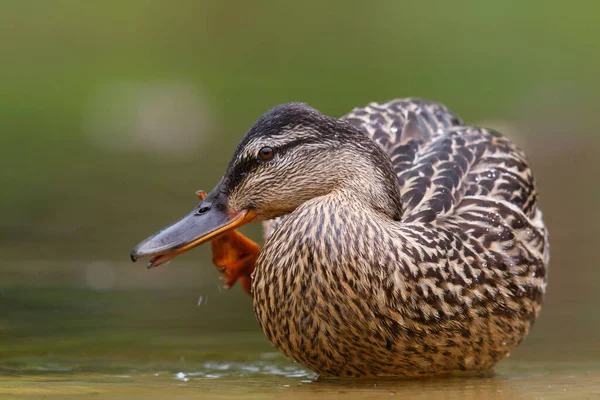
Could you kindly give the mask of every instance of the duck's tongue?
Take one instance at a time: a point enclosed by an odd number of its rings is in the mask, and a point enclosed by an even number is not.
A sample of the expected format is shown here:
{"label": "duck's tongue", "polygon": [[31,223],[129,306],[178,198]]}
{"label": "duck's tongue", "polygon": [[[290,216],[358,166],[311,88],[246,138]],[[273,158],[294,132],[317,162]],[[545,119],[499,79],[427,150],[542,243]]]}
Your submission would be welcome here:
{"label": "duck's tongue", "polygon": [[175,254],[163,255],[158,255],[151,258],[148,263],[147,266],[148,269],[152,268],[168,263],[171,259],[175,258],[178,254],[174,253]]}

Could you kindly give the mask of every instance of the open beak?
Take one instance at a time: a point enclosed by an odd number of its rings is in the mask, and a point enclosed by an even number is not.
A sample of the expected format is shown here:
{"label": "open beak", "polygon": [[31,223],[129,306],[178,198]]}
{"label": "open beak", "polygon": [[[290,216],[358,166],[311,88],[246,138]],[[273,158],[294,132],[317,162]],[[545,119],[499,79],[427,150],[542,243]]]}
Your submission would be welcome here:
{"label": "open beak", "polygon": [[254,212],[250,210],[234,211],[229,208],[227,197],[217,188],[208,195],[200,190],[197,194],[202,201],[198,206],[180,220],[154,234],[140,243],[132,250],[131,259],[135,262],[138,258],[151,257],[147,268],[155,267],[167,262],[173,258],[199,245],[216,238],[226,232],[237,228],[253,220],[255,216]]}

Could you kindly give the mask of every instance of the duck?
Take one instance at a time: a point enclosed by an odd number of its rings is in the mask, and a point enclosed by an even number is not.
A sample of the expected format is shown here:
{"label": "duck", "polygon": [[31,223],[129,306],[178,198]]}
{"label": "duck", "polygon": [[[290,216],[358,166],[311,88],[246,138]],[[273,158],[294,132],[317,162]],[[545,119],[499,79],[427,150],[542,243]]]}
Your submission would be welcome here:
{"label": "duck", "polygon": [[[241,139],[220,181],[210,193],[197,191],[200,203],[178,221],[150,236],[132,249],[131,260],[149,257],[148,267],[156,267],[201,244],[211,241],[213,260],[230,287],[237,281],[251,295],[258,324],[270,342],[286,356],[323,377],[415,377],[488,371],[526,337],[540,312],[546,288],[549,257],[548,233],[540,210],[534,176],[525,154],[510,139],[491,129],[468,126],[443,104],[418,98],[404,98],[358,107],[340,118],[330,117],[304,103],[287,103],[274,107],[259,118]],[[265,241],[261,247],[236,229],[251,221],[262,221]]]}

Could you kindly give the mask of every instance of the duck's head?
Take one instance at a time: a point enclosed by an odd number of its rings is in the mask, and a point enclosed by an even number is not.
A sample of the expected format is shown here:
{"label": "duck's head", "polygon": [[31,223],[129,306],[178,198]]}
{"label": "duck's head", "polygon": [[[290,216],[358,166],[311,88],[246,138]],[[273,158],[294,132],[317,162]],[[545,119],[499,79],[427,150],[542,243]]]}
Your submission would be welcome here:
{"label": "duck's head", "polygon": [[388,156],[363,133],[344,121],[323,115],[318,111],[302,103],[289,103],[273,108],[257,120],[238,145],[222,179],[208,195],[200,194],[202,201],[189,213],[180,220],[149,237],[134,248],[131,255],[132,260],[142,257],[152,257],[149,266],[157,266],[186,251],[253,220],[266,220],[290,213],[307,200],[339,190],[351,191],[368,206],[394,219],[399,219],[401,212],[399,190],[395,175]]}

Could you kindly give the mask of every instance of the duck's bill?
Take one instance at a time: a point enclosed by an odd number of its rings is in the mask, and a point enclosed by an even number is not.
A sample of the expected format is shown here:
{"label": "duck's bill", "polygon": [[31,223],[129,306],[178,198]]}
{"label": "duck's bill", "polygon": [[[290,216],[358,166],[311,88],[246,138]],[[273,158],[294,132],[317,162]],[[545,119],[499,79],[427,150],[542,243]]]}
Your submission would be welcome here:
{"label": "duck's bill", "polygon": [[255,216],[252,211],[246,210],[235,212],[229,210],[225,200],[212,198],[212,200],[203,202],[180,220],[149,237],[140,243],[132,250],[131,258],[134,262],[141,258],[150,257],[148,268],[156,267],[191,249],[215,238],[230,230],[235,229],[251,221]]}

